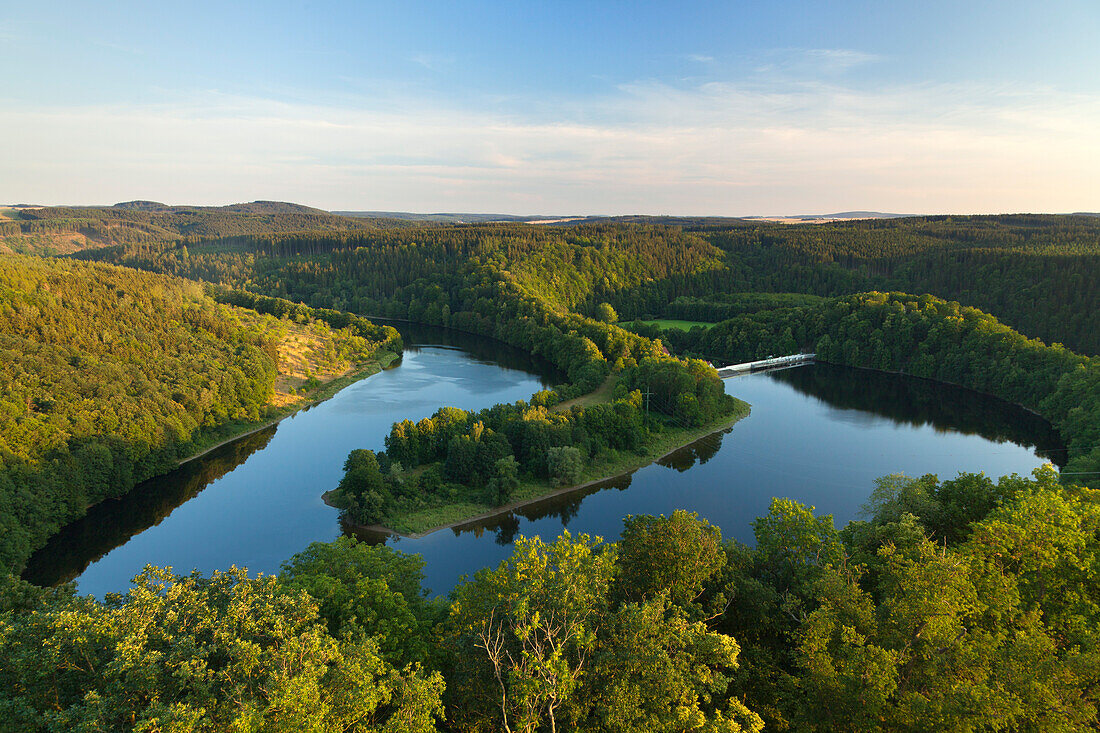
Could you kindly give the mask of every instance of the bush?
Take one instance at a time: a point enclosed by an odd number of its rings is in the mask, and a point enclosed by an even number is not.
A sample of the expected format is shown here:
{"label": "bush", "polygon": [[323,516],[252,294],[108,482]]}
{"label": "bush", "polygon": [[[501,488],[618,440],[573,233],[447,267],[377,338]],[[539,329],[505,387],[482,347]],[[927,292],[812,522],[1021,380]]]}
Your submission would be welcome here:
{"label": "bush", "polygon": [[580,449],[571,446],[548,448],[547,457],[548,469],[551,480],[560,485],[569,485],[578,483],[581,478],[584,466]]}

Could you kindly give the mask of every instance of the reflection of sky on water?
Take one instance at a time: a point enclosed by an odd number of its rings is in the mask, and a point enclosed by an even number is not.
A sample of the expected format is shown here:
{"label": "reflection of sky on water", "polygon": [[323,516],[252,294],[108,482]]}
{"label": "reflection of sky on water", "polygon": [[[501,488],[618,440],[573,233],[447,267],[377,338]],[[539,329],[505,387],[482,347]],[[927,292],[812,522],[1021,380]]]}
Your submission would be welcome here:
{"label": "reflection of sky on water", "polygon": [[[564,529],[616,539],[625,514],[667,514],[679,508],[695,511],[721,528],[725,536],[751,542],[751,520],[767,512],[772,496],[789,497],[833,514],[839,526],[854,517],[876,477],[895,472],[953,477],[959,470],[984,470],[987,474],[1026,473],[1043,462],[1028,448],[944,429],[946,419],[975,426],[991,420],[987,434],[1000,436],[1015,415],[978,397],[931,391],[927,383],[895,379],[881,385],[850,374],[815,366],[784,372],[782,376],[755,375],[726,380],[727,390],[753,405],[752,414],[723,435],[708,436],[689,450],[642,469],[613,488],[551,499],[516,515],[497,518],[483,527],[439,531],[421,539],[389,539],[395,548],[424,555],[428,587],[444,594],[461,575],[498,562],[510,553],[510,543],[517,535],[555,537]],[[450,348],[426,347],[407,351],[400,365],[347,388],[332,399],[283,422],[267,445],[162,520],[92,563],[78,581],[81,592],[121,591],[145,563],[174,566],[178,572],[241,565],[253,571],[276,572],[281,562],[313,541],[333,539],[339,532],[338,514],[321,502],[320,495],[338,483],[347,453],[354,448],[380,449],[393,420],[428,416],[443,404],[474,410],[499,402],[525,399],[544,385],[538,378]]]}
{"label": "reflection of sky on water", "polygon": [[[728,433],[707,438],[716,454],[685,472],[682,462],[674,466],[650,465],[633,474],[627,491],[604,490],[584,497],[576,513],[568,512],[566,522],[559,516],[515,517],[506,530],[508,539],[517,535],[555,537],[564,528],[616,540],[625,514],[668,514],[680,508],[695,511],[723,529],[723,536],[752,541],[751,520],[767,512],[772,497],[789,497],[833,515],[838,527],[855,517],[878,476],[898,472],[916,476],[931,472],[943,478],[952,478],[961,470],[982,471],[995,476],[1016,472],[1024,475],[1043,463],[1032,450],[1007,442],[996,442],[927,424],[915,425],[896,422],[888,417],[836,407],[764,374],[726,380],[727,390],[753,405],[752,413]],[[493,529],[482,534],[444,530],[417,540],[390,540],[394,548],[424,554],[429,587],[446,592],[460,575],[500,561],[509,554],[509,548],[492,541]]]}
{"label": "reflection of sky on water", "polygon": [[445,404],[469,410],[527,398],[543,386],[539,377],[473,360],[457,349],[429,348],[408,350],[399,366],[347,387],[332,399],[283,421],[267,446],[175,510],[169,516],[91,564],[79,579],[78,590],[97,594],[124,589],[146,563],[173,566],[177,572],[244,566],[253,571],[275,572],[283,560],[314,541],[334,539],[339,533],[338,513],[322,503],[321,494],[337,485],[347,453],[354,448],[384,449],[383,440],[395,419],[421,419]]}

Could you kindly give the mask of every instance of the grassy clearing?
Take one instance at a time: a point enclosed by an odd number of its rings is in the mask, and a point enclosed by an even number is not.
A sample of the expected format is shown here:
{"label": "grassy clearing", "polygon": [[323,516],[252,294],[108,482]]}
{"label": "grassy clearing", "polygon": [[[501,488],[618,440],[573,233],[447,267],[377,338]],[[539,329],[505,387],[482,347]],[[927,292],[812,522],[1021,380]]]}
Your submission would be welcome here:
{"label": "grassy clearing", "polygon": [[[655,320],[639,320],[637,322],[649,325],[655,325],[662,329],[668,329],[673,328],[685,331],[689,331],[693,327],[698,326],[709,329],[716,324],[712,323],[699,321],[693,321],[666,319],[659,319]],[[625,325],[631,322],[625,322],[618,325]]]}
{"label": "grassy clearing", "polygon": [[510,503],[502,507],[471,501],[467,498],[457,499],[453,502],[424,508],[393,519],[383,529],[405,535],[422,535],[482,518],[511,511],[554,494],[566,493],[634,471],[708,435],[727,430],[735,423],[749,414],[749,404],[740,401],[734,412],[697,428],[685,429],[667,426],[659,433],[653,435],[643,450],[637,453],[624,453],[614,452],[603,458],[589,463],[580,481],[572,486],[559,486],[545,480],[523,482],[514,492]]}
{"label": "grassy clearing", "polygon": [[376,373],[390,365],[400,355],[387,351],[374,354],[375,345],[357,336],[349,329],[335,330],[322,321],[298,322],[280,319],[251,310],[224,305],[226,318],[243,328],[277,342],[278,371],[267,417],[260,421],[227,423],[214,430],[205,431],[193,441],[193,448],[181,464],[227,443],[281,421],[299,410],[330,398],[346,386]]}
{"label": "grassy clearing", "polygon": [[613,400],[615,386],[619,376],[612,374],[593,392],[562,402],[554,406],[551,411],[557,413],[568,412],[573,406],[578,405],[585,408],[598,404],[610,404]]}
{"label": "grassy clearing", "polygon": [[375,359],[360,365],[357,369],[321,385],[308,396],[289,405],[273,406],[267,418],[257,422],[239,422],[227,423],[214,430],[205,431],[192,442],[193,449],[189,455],[178,462],[182,464],[199,457],[225,444],[275,424],[303,409],[327,400],[344,388],[355,382],[377,373],[388,366],[401,355],[387,351],[379,354]]}
{"label": "grassy clearing", "polygon": [[243,308],[224,306],[226,315],[241,327],[277,344],[278,372],[274,387],[275,391],[271,404],[278,408],[293,407],[316,399],[316,391],[335,380],[355,372],[372,359],[375,344],[355,335],[351,329],[333,329],[325,322],[316,320],[303,322],[279,318]]}
{"label": "grassy clearing", "polygon": [[88,239],[85,235],[77,232],[67,233],[36,233],[14,234],[0,238],[0,244],[4,245],[9,251],[19,254],[29,254],[43,256],[53,256],[69,254],[98,245]]}

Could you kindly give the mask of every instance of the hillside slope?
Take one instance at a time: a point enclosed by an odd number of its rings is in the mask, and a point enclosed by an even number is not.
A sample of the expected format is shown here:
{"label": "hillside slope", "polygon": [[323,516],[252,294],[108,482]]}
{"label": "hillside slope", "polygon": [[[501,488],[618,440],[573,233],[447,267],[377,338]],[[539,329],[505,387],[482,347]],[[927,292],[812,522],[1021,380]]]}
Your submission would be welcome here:
{"label": "hillside slope", "polygon": [[[320,377],[337,377],[385,348],[400,348],[396,332],[363,321],[314,324],[311,309],[304,309],[298,323],[215,302],[198,283],[112,266],[8,255],[0,258],[0,568],[16,567],[50,534],[100,500],[124,493],[137,482],[167,470],[234,424],[253,423],[270,416],[277,405],[290,406],[306,398],[301,387],[318,385]],[[282,363],[281,400],[274,392]]]}

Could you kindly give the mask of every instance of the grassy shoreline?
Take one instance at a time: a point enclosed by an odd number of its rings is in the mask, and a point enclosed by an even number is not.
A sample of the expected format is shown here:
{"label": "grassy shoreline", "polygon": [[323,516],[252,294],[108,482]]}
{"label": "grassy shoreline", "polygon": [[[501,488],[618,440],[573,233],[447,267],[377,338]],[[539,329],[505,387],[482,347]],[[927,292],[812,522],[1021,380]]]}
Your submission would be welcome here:
{"label": "grassy shoreline", "polygon": [[271,426],[277,424],[300,411],[314,406],[331,398],[347,386],[380,372],[399,358],[400,354],[389,351],[384,351],[358,368],[321,385],[307,401],[276,409],[270,416],[258,421],[228,423],[202,434],[199,440],[193,442],[193,451],[188,455],[177,462],[177,467],[201,457],[222,446]]}
{"label": "grassy shoreline", "polygon": [[[403,515],[383,525],[365,525],[349,522],[357,529],[369,532],[417,539],[443,529],[448,529],[506,514],[554,496],[575,492],[635,471],[651,464],[707,436],[727,432],[736,423],[750,414],[749,404],[739,400],[734,412],[696,428],[677,428],[667,427],[651,437],[641,453],[619,453],[616,457],[589,463],[580,481],[570,486],[555,486],[547,480],[525,481],[514,491],[512,501],[502,506],[497,506],[469,501],[457,501],[423,509]],[[321,497],[329,506],[330,490]]]}

